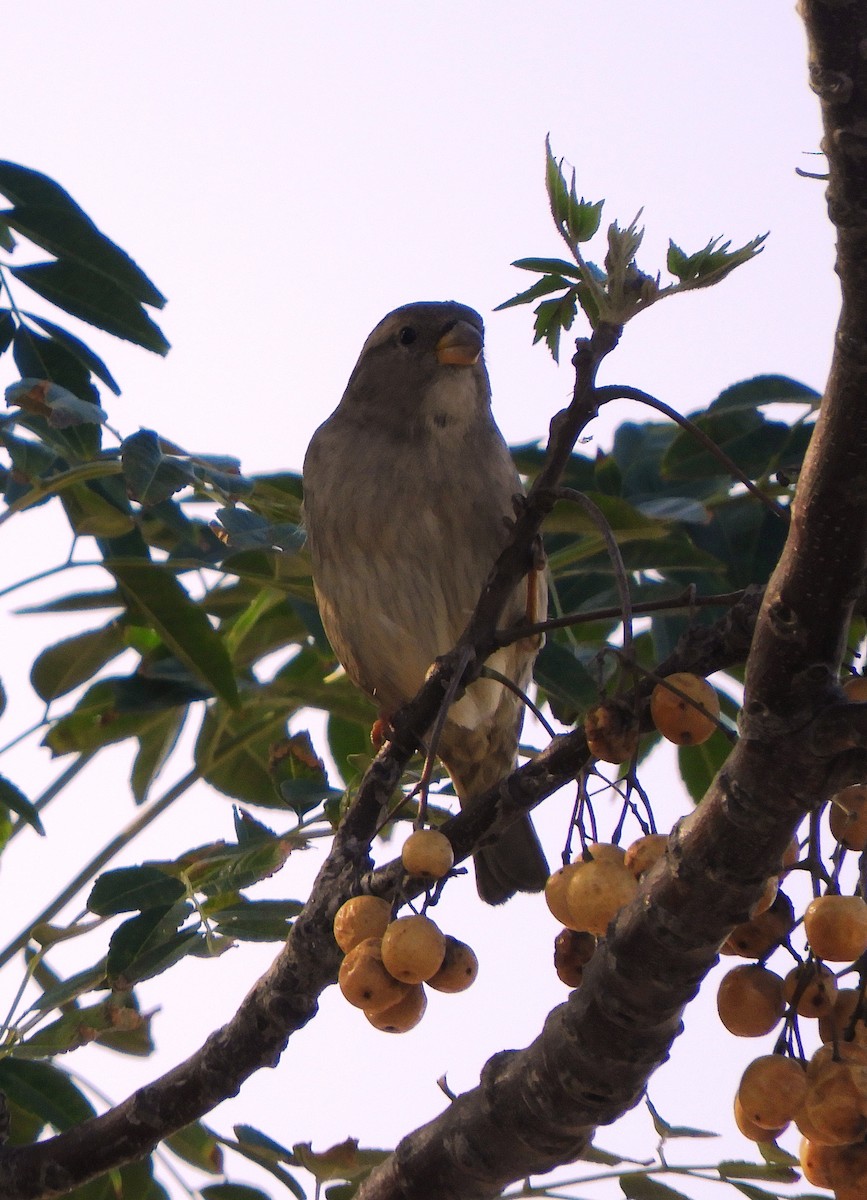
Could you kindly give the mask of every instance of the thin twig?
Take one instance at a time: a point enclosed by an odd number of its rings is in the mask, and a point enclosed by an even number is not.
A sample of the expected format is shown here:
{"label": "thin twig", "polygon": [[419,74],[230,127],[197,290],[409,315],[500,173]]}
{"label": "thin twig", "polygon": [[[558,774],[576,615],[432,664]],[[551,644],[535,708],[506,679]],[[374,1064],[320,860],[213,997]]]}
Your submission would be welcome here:
{"label": "thin twig", "polygon": [[526,692],[507,676],[492,667],[484,666],[480,676],[493,679],[500,683],[520,699],[523,704],[531,711],[551,738],[555,737],[556,733],[535,703],[530,699]]}
{"label": "thin twig", "polygon": [[[505,646],[529,636],[572,626],[620,617],[623,609],[618,605],[598,609],[574,612],[529,625],[514,626],[497,634],[498,646]],[[744,590],[704,597],[692,595],[691,586],[680,596],[663,600],[649,601],[631,604],[633,617],[659,612],[674,611],[694,607],[730,607],[743,598]]]}
{"label": "thin twig", "polygon": [[620,614],[623,624],[623,653],[631,657],[633,636],[632,629],[632,605],[629,590],[627,573],[620,549],[610,524],[599,507],[585,495],[576,489],[562,487],[554,490],[554,494],[557,498],[572,502],[581,507],[598,529],[605,543],[612,566],[620,602]]}
{"label": "thin twig", "polygon": [[787,509],[761,490],[738,466],[695,422],[679,413],[673,408],[657,398],[639,389],[624,385],[610,385],[597,389],[597,397],[599,405],[618,399],[630,399],[653,408],[671,419],[692,436],[759,500],[770,511],[782,519],[788,521],[789,513]]}

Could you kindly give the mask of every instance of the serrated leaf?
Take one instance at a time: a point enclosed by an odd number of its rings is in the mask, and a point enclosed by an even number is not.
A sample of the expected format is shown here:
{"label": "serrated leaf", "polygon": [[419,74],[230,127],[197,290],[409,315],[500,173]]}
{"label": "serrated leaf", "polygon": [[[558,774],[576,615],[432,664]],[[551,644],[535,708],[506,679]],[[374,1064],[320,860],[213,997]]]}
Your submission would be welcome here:
{"label": "serrated leaf", "polygon": [[171,348],[157,325],[147,314],[139,302],[107,276],[100,275],[85,263],[62,260],[8,268],[10,274],[46,300],[81,320],[123,339],[163,355]]}
{"label": "serrated leaf", "polygon": [[157,632],[171,652],[231,707],[237,706],[239,699],[231,661],[219,634],[214,630],[205,614],[191,599],[183,587],[169,570],[157,564],[148,562],[123,564],[108,559],[106,565],[127,597],[134,617],[138,617]]}
{"label": "serrated leaf", "polygon": [[670,241],[666,267],[680,282],[682,289],[710,286],[723,278],[738,266],[748,261],[760,252],[768,234],[758,236],[743,246],[729,251],[730,241],[723,242],[720,237],[711,239],[703,249],[691,255],[685,253],[674,242]]}
{"label": "serrated leaf", "polygon": [[101,358],[82,341],[57,325],[34,314],[29,318],[47,333],[56,342],[81,362],[84,367],[95,375],[116,395],[120,396],[120,388]]}
{"label": "serrated leaf", "polygon": [[[172,933],[175,915],[172,910],[148,909],[120,925],[111,938],[107,960],[107,973],[114,986],[126,988],[162,973],[194,950],[197,943],[204,943],[204,938],[195,928]],[[176,909],[177,914],[186,915],[187,906],[179,905]]]}
{"label": "serrated leaf", "polygon": [[33,664],[30,675],[31,684],[41,699],[49,702],[73,690],[88,680],[110,661],[127,648],[122,624],[114,619],[104,626],[63,640],[48,647],[39,654]]}
{"label": "serrated leaf", "polygon": [[15,813],[38,833],[44,837],[45,832],[35,806],[31,803],[20,789],[4,776],[0,776],[0,804]]}
{"label": "serrated leaf", "polygon": [[186,888],[182,882],[156,867],[143,865],[116,869],[102,873],[96,880],[87,901],[88,910],[100,916],[108,916],[120,913],[172,905],[186,894]]}
{"label": "serrated leaf", "polygon": [[541,297],[563,289],[570,286],[569,282],[560,275],[545,276],[530,287],[495,307],[494,311],[500,311],[530,303]]}
{"label": "serrated leaf", "polygon": [[124,251],[104,235],[68,193],[61,186],[44,174],[7,161],[0,161],[0,190],[15,206],[11,213],[2,213],[6,222],[36,244],[58,257],[81,262],[104,275],[142,302],[154,307],[162,307],[166,300],[144,273]]}
{"label": "serrated leaf", "polygon": [[0,1061],[0,1089],[14,1103],[59,1131],[69,1129],[94,1116],[95,1109],[66,1073],[44,1062],[34,1062],[7,1058]]}

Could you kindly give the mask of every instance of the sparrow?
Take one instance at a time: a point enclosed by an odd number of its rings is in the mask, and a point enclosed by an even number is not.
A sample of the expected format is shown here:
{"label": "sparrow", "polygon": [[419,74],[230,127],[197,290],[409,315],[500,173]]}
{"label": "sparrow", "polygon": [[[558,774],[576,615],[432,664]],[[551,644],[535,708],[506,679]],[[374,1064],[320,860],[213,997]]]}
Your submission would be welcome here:
{"label": "sparrow", "polygon": [[[491,569],[508,538],[521,481],[491,411],[491,390],[483,357],[484,325],[477,311],[452,301],[411,303],[389,313],[368,336],[337,409],[313,434],[303,465],[303,508],[319,612],[334,652],[352,681],[373,699],[384,722],[417,693],[435,659],[452,649],[467,625]],[[495,785],[515,768],[523,713],[522,700],[498,681],[483,677],[472,683],[449,710],[435,750],[452,779],[459,801],[466,803]],[[548,876],[547,863],[530,820],[525,816],[506,828],[495,843],[475,854],[476,885],[484,902],[500,904],[519,891],[542,891]],[[526,692],[540,641],[529,637],[496,651],[486,662]],[[507,627],[526,615],[543,620],[548,605],[544,573],[535,570],[514,590],[501,619]]]}

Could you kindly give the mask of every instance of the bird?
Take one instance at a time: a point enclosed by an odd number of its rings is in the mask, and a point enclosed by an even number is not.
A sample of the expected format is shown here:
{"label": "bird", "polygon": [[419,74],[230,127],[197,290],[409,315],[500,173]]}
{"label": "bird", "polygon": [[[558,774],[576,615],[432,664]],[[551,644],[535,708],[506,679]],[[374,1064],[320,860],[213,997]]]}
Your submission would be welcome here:
{"label": "bird", "polygon": [[[367,337],[337,409],[313,434],[303,465],[303,516],[311,557],[314,588],[323,625],[334,652],[351,680],[374,701],[384,722],[417,694],[434,660],[453,648],[467,625],[491,569],[508,538],[522,481],[491,412],[491,390],[483,354],[485,325],[476,310],[453,301],[404,304],[386,315]],[[480,677],[449,708],[436,749],[462,805],[491,788],[515,769],[524,708],[521,698],[494,678]],[[477,889],[483,901],[499,905],[519,891],[541,892],[550,872],[530,818],[524,815],[474,855]],[[506,627],[526,616],[543,620],[548,605],[544,571],[534,570],[513,591],[501,620]],[[526,692],[541,639],[529,637],[497,650],[486,662]]]}

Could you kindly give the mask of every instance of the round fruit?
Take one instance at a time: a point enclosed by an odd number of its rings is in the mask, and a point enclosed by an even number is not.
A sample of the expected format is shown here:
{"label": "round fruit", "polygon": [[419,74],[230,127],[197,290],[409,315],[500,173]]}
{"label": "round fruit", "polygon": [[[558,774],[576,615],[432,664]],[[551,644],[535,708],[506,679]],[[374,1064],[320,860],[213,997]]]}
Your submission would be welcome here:
{"label": "round fruit", "polygon": [[857,1063],[830,1061],[821,1068],[814,1078],[809,1079],[805,1099],[806,1116],[816,1133],[816,1139],[827,1145],[846,1145],[862,1138],[867,1132],[867,1116],[865,1110],[867,1079],[867,1067]]}
{"label": "round fruit", "polygon": [[418,829],[413,832],[405,842],[401,852],[402,863],[405,871],[410,875],[430,880],[437,880],[445,877],[454,866],[454,854],[450,842],[440,831],[432,829]]}
{"label": "round fruit", "polygon": [[568,884],[566,900],[570,918],[565,924],[572,929],[603,935],[615,914],[637,894],[638,886],[634,876],[622,865],[604,861],[590,861],[577,864],[577,869]]}
{"label": "round fruit", "polygon": [[372,1025],[382,1031],[392,1033],[403,1033],[415,1027],[421,1020],[427,1006],[427,998],[421,984],[408,987],[405,994],[396,1004],[385,1009],[372,1012],[365,1009],[365,1014]]}
{"label": "round fruit", "polygon": [[572,988],[579,986],[582,980],[584,967],[590,960],[596,948],[596,939],[591,933],[574,931],[565,927],[557,936],[554,943],[554,963],[556,972],[561,982]]}
{"label": "round fruit", "polygon": [[769,1130],[779,1130],[791,1121],[803,1103],[807,1085],[805,1071],[799,1062],[781,1055],[767,1055],[754,1060],[746,1069],[742,1077],[737,1094],[746,1118],[762,1128]]}
{"label": "round fruit", "polygon": [[838,991],[832,1012],[819,1020],[819,1033],[823,1043],[839,1042],[864,1044],[867,1039],[867,1026],[864,1022],[863,1014],[855,1021],[855,1016],[861,997],[860,990],[853,988],[846,988]]}
{"label": "round fruit", "polygon": [[[867,785],[857,784],[843,789],[833,797],[829,810],[829,821],[831,833],[838,842],[847,849],[862,852],[867,846]],[[862,681],[867,685],[867,680]]]}
{"label": "round fruit", "polygon": [[341,964],[338,977],[338,983],[341,991],[349,1003],[368,1012],[380,1011],[398,1002],[406,993],[406,986],[389,973],[383,963],[380,938],[373,937],[364,940],[349,951]]}
{"label": "round fruit", "polygon": [[707,741],[716,729],[720,711],[719,700],[713,687],[704,679],[691,673],[681,672],[667,676],[665,680],[656,685],[651,695],[650,707],[651,717],[656,728],[666,739],[678,745],[696,745]]}
{"label": "round fruit", "polygon": [[799,1016],[810,1018],[818,1018],[831,1013],[836,998],[837,988],[836,980],[832,972],[822,964],[811,962],[805,962],[794,968],[786,975],[784,982],[784,997],[788,1004],[794,1003]]}
{"label": "round fruit", "polygon": [[831,1180],[832,1161],[836,1154],[836,1148],[823,1145],[811,1141],[804,1137],[800,1144],[799,1155],[800,1165],[805,1178],[812,1185],[828,1188],[832,1187]]}
{"label": "round fruit", "polygon": [[784,893],[779,893],[767,911],[736,927],[721,948],[722,953],[736,954],[742,957],[757,958],[764,956],[785,939],[794,927],[794,910],[791,902]]}
{"label": "round fruit", "polygon": [[843,684],[843,690],[848,701],[855,703],[867,700],[867,677],[860,675],[852,675]]}
{"label": "round fruit", "polygon": [[639,838],[630,845],[625,852],[624,863],[638,880],[664,855],[668,842],[668,835],[662,834],[649,834]]}
{"label": "round fruit", "polygon": [[386,900],[370,895],[352,897],[341,906],[334,918],[333,931],[336,942],[343,952],[347,953],[362,941],[368,938],[375,937],[381,938],[391,918],[391,904]]}
{"label": "round fruit", "polygon": [[805,911],[804,920],[804,931],[810,947],[818,958],[836,962],[852,962],[867,950],[867,904],[858,896],[826,895],[811,900]]}
{"label": "round fruit", "polygon": [[830,1161],[829,1172],[836,1200],[863,1200],[867,1192],[867,1144],[861,1143],[836,1148],[833,1156]]}
{"label": "round fruit", "polygon": [[445,954],[440,968],[427,982],[429,987],[444,993],[456,993],[464,991],[472,985],[478,975],[478,959],[471,947],[450,935],[445,936],[446,945]]}
{"label": "round fruit", "polygon": [[639,734],[638,723],[632,711],[622,703],[614,701],[605,701],[587,712],[584,723],[584,731],[590,753],[593,757],[609,763],[619,764],[632,758],[638,748]]}
{"label": "round fruit", "polygon": [[568,885],[578,869],[584,864],[580,862],[575,862],[560,868],[549,877],[545,887],[545,900],[550,912],[561,924],[571,927],[571,918],[567,902]]}
{"label": "round fruit", "polygon": [[624,863],[625,852],[623,848],[618,845],[612,843],[596,842],[590,842],[586,848],[586,852],[590,859],[597,861],[604,861],[613,862],[620,866]]}
{"label": "round fruit", "polygon": [[781,873],[784,873],[792,868],[798,862],[800,855],[800,846],[797,837],[793,837],[782,857],[781,866]]}
{"label": "round fruit", "polygon": [[405,984],[418,984],[426,981],[436,974],[443,962],[446,946],[445,937],[433,921],[422,915],[412,915],[396,919],[388,926],[382,938],[382,962],[389,973]]}
{"label": "round fruit", "polygon": [[717,999],[718,1012],[723,1025],[736,1036],[747,1037],[763,1036],[771,1031],[782,1017],[785,1009],[782,978],[770,970],[755,964],[746,964],[734,968],[726,974],[719,987]]}
{"label": "round fruit", "polygon": [[760,1126],[748,1118],[744,1112],[743,1107],[737,1094],[734,1101],[734,1113],[736,1125],[741,1133],[750,1140],[759,1143],[766,1143],[776,1141],[785,1131],[787,1124],[773,1131]]}

